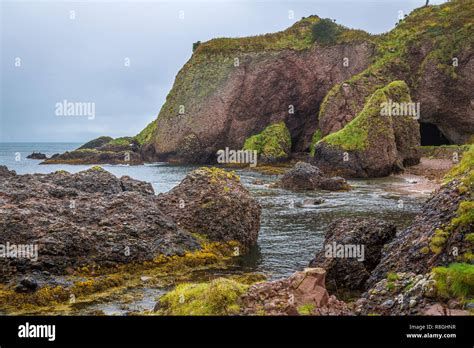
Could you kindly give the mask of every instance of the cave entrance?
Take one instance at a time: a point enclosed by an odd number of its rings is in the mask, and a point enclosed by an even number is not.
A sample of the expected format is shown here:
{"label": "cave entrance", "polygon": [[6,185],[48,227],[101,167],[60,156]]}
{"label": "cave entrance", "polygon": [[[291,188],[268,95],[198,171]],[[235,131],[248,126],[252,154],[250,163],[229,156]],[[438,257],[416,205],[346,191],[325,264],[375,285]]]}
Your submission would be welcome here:
{"label": "cave entrance", "polygon": [[435,146],[446,145],[450,144],[450,142],[439,129],[437,126],[431,123],[420,123],[420,140],[422,146]]}

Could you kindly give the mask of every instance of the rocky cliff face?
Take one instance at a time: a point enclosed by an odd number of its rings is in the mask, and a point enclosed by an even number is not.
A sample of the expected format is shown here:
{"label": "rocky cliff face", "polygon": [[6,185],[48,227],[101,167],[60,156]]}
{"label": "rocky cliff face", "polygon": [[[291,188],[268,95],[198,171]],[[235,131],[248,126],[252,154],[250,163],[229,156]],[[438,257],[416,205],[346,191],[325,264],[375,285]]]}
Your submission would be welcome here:
{"label": "rocky cliff face", "polygon": [[[234,149],[241,149],[246,139],[264,130],[268,125],[284,121],[291,134],[293,151],[302,151],[308,148],[311,137],[317,125],[316,117],[321,101],[332,86],[364,70],[370,63],[374,48],[363,33],[354,41],[342,38],[340,43],[325,47],[311,43],[311,27],[319,18],[311,17],[302,20],[283,32],[259,37],[238,39],[216,39],[200,45],[178,75],[157,120],[157,127],[150,143],[146,145],[144,151],[147,159],[174,160],[189,162],[214,162],[216,151],[227,146]],[[349,65],[344,67],[344,59],[348,59]],[[346,36],[355,31],[345,30]]]}
{"label": "rocky cliff face", "polygon": [[[287,159],[293,153],[310,151],[318,165],[328,172],[339,172],[343,175],[361,177],[384,176],[418,162],[415,147],[419,144],[433,145],[433,135],[424,129],[433,130],[443,141],[459,144],[471,143],[474,139],[474,99],[472,92],[474,85],[473,23],[474,13],[473,0],[454,0],[438,6],[427,6],[417,9],[398,23],[395,29],[383,35],[370,35],[362,31],[348,29],[330,22],[336,34],[329,39],[314,31],[315,26],[327,21],[314,16],[302,19],[286,30],[272,34],[234,39],[225,38],[215,39],[198,45],[191,58],[178,73],[173,86],[157,118],[136,136],[109,140],[97,139],[84,148],[47,159],[44,163],[120,163],[137,164],[148,161],[165,161],[187,163],[216,163],[218,150],[228,148],[238,150],[245,147],[265,149],[271,154],[259,153],[259,160],[271,162]],[[353,139],[340,137],[340,149],[329,148],[327,138],[341,131],[348,134],[354,131],[352,124],[364,110],[373,95],[396,80],[405,83],[417,110],[416,121],[406,125],[393,121],[393,134],[381,135],[374,126],[368,127],[369,149],[354,155],[349,163],[340,163],[342,149],[351,148]],[[265,134],[277,124],[285,131],[285,139],[265,139]],[[373,115],[381,106],[373,104]]]}
{"label": "rocky cliff face", "polygon": [[434,124],[451,143],[462,144],[468,141],[474,130],[474,114],[472,88],[474,84],[474,55],[472,49],[474,40],[472,35],[474,8],[472,1],[452,1],[440,6],[430,6],[417,9],[406,18],[400,21],[394,30],[377,38],[377,48],[374,55],[374,63],[361,73],[344,82],[333,87],[326,97],[319,113],[319,126],[322,136],[338,131],[358,115],[364,105],[364,101],[377,89],[394,80],[404,80],[412,91],[413,100],[420,103],[420,122]]}
{"label": "rocky cliff face", "polygon": [[327,172],[334,172],[340,175],[352,177],[369,177],[386,176],[393,172],[402,170],[405,165],[415,164],[419,162],[419,155],[416,150],[420,142],[419,126],[417,122],[412,116],[383,114],[381,105],[411,103],[409,90],[404,81],[394,81],[383,88],[376,90],[370,97],[360,113],[342,129],[325,137],[314,146],[314,161],[318,167]]}
{"label": "rocky cliff face", "polygon": [[214,162],[216,150],[226,147],[240,149],[247,138],[260,132],[271,124],[284,121],[291,133],[293,153],[308,150],[313,132],[318,134],[313,141],[344,128],[363,109],[366,99],[378,89],[396,80],[404,80],[411,90],[414,102],[421,102],[420,122],[435,124],[448,140],[454,143],[466,143],[474,132],[474,118],[472,94],[473,80],[472,28],[473,8],[471,1],[454,1],[440,6],[430,6],[418,9],[401,21],[395,29],[384,35],[374,36],[358,31],[342,29],[337,40],[327,46],[314,43],[311,34],[311,26],[320,21],[318,17],[305,18],[283,32],[261,36],[238,39],[215,39],[200,45],[178,75],[157,120],[156,127],[142,151],[146,160],[171,160],[185,162]]}

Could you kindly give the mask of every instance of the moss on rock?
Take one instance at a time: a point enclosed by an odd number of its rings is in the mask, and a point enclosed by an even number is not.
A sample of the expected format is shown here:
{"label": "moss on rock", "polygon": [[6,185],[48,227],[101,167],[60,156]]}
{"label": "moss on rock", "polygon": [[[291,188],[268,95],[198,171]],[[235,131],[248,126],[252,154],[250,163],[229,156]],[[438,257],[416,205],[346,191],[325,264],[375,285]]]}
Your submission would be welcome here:
{"label": "moss on rock", "polygon": [[246,140],[243,147],[244,150],[256,151],[260,159],[265,162],[273,162],[286,159],[288,158],[291,150],[291,136],[289,131],[284,122],[283,121],[278,123],[268,126],[260,133],[252,136],[247,139]]}
{"label": "moss on rock", "polygon": [[381,104],[388,103],[390,99],[399,102],[407,102],[411,101],[409,89],[404,81],[394,81],[386,86],[378,90],[370,97],[362,110],[357,116],[342,129],[323,138],[322,141],[334,146],[338,146],[347,151],[360,150],[366,149],[369,144],[369,133],[386,133],[390,138],[391,128],[387,120],[381,118]]}
{"label": "moss on rock", "polygon": [[186,283],[180,284],[173,290],[162,296],[159,301],[159,314],[168,315],[227,315],[238,314],[240,307],[238,300],[248,289],[248,285],[240,283],[232,279],[218,278],[206,283]]}

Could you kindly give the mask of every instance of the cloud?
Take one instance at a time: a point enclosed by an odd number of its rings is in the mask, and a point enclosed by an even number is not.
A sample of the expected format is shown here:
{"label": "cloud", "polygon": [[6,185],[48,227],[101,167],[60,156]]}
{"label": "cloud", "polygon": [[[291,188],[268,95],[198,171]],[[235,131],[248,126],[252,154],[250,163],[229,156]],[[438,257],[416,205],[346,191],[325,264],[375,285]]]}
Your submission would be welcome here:
{"label": "cloud", "polygon": [[[408,14],[413,8],[424,5],[424,0],[394,1],[368,1],[364,0],[272,2],[266,1],[223,1],[141,1],[137,2],[109,1],[87,2],[52,1],[37,2],[27,1],[2,3],[1,125],[0,141],[31,141],[84,142],[98,135],[123,136],[136,134],[156,117],[179,70],[192,54],[192,43],[218,37],[239,37],[283,30],[301,17],[313,14],[336,19],[338,23],[376,33],[388,31],[396,23],[399,9]],[[96,102],[98,117],[93,121],[70,118],[58,119],[54,114],[54,105],[64,99],[75,102]],[[288,10],[295,11],[295,20],[288,19]],[[184,11],[184,21],[178,18],[180,10]],[[130,63],[129,67],[123,66],[127,58]],[[14,66],[19,58],[21,67]]]}

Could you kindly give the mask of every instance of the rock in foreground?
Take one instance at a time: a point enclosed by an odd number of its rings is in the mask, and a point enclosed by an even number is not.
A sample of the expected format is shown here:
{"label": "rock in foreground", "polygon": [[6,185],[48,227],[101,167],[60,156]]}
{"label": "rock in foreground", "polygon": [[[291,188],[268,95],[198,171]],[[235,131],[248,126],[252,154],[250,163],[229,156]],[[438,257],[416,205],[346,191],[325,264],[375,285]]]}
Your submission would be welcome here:
{"label": "rock in foreground", "polygon": [[182,255],[185,251],[199,249],[200,245],[194,236],[180,228],[158,208],[157,199],[150,184],[126,177],[118,178],[99,167],[73,174],[62,171],[50,174],[16,175],[2,167],[0,172],[5,174],[0,181],[0,244],[13,246],[30,245],[37,247],[37,259],[33,254],[26,258],[0,258],[0,279],[14,273],[24,273],[34,270],[46,271],[53,274],[64,274],[67,270],[87,265],[114,266],[121,263],[138,262],[150,260],[159,255]]}
{"label": "rock in foreground", "polygon": [[410,226],[399,233],[387,247],[383,254],[380,264],[374,269],[369,282],[373,284],[384,278],[388,272],[412,272],[416,274],[424,274],[430,271],[435,266],[446,266],[454,262],[460,262],[473,263],[473,256],[474,204],[472,200],[472,194],[474,187],[474,145],[470,150],[464,153],[461,163],[454,167],[445,179],[445,183],[423,204],[421,211]]}
{"label": "rock in foreground", "polygon": [[326,177],[319,168],[305,162],[298,162],[294,167],[284,174],[282,178],[276,184],[276,186],[293,191],[297,191],[321,189],[333,191],[338,191],[351,189],[349,185],[344,178],[338,177]]}
{"label": "rock in foreground", "polygon": [[179,226],[189,231],[198,233],[214,241],[229,241],[234,240],[240,242],[245,249],[256,243],[260,226],[261,207],[251,196],[247,190],[240,182],[240,178],[233,173],[216,168],[203,167],[192,172],[177,186],[170,191],[158,196],[158,203],[160,210],[177,222]]}
{"label": "rock in foreground", "polygon": [[310,263],[310,267],[321,267],[325,269],[327,273],[327,287],[332,290],[343,289],[359,290],[363,288],[372,270],[376,267],[380,260],[382,253],[382,248],[396,235],[396,227],[389,223],[373,218],[342,218],[332,223],[327,229],[323,249],[317,253],[315,257]]}
{"label": "rock in foreground", "polygon": [[245,315],[350,315],[350,311],[344,302],[338,300],[333,296],[330,297],[325,287],[325,270],[320,268],[308,268],[303,271],[295,273],[288,278],[271,282],[265,282],[256,284],[250,287],[248,291],[241,299],[242,313]]}

